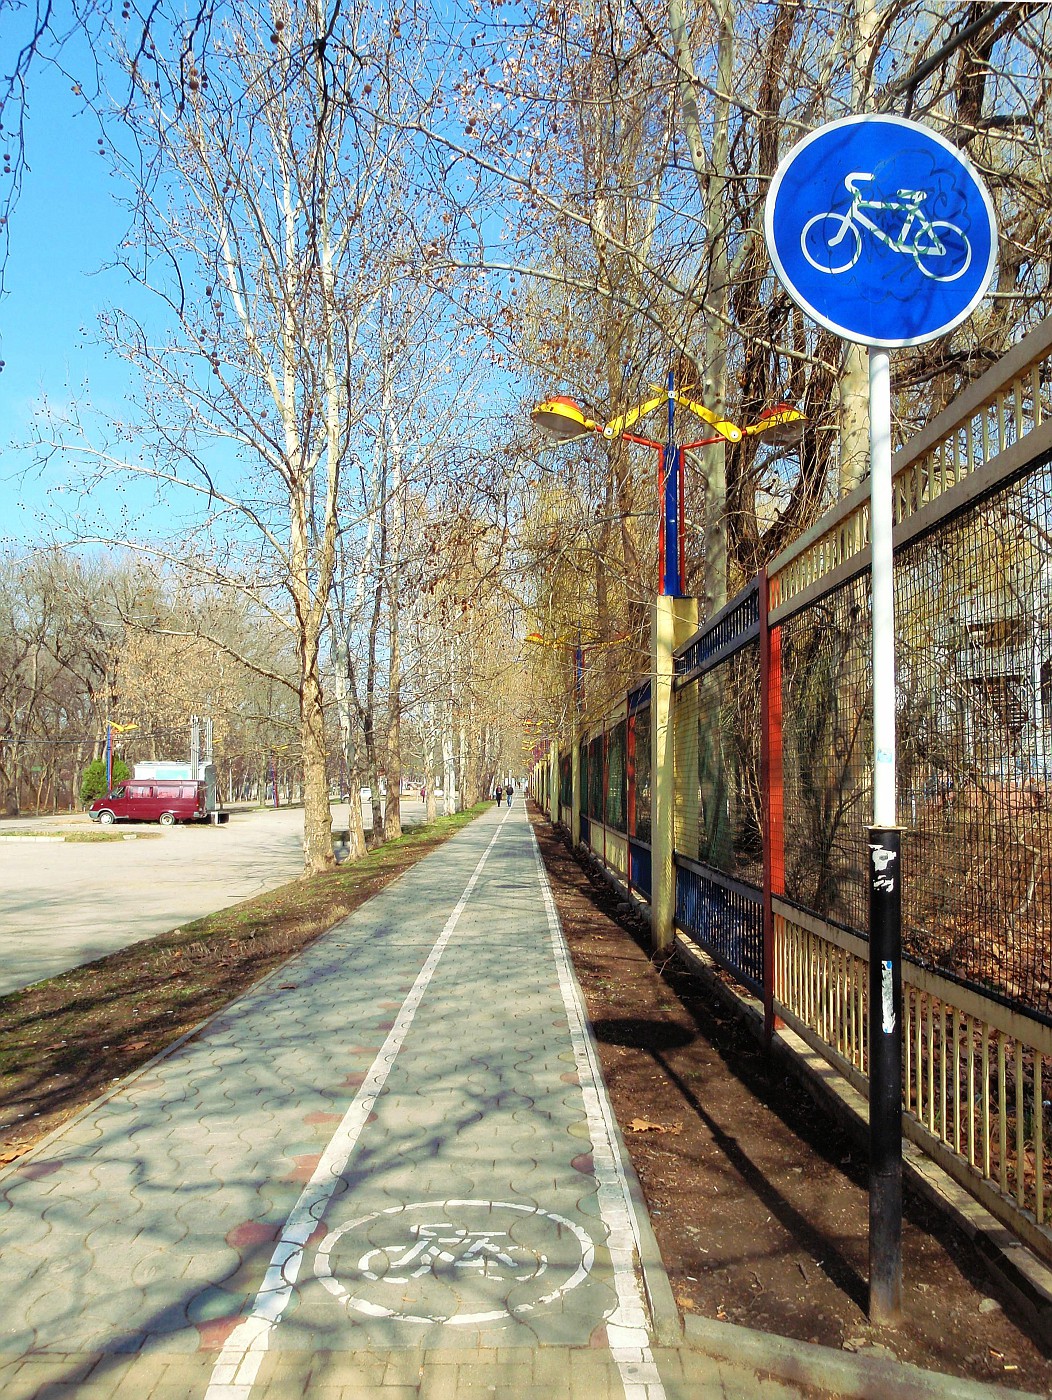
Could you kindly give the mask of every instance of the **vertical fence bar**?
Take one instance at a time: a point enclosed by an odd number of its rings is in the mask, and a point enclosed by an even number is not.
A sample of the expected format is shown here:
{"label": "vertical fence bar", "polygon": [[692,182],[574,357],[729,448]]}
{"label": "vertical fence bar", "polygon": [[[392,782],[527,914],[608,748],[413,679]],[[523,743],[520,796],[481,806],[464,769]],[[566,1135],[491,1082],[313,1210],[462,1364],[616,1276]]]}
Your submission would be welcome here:
{"label": "vertical fence bar", "polygon": [[983,1174],[988,1180],[991,1174],[991,1132],[990,1109],[990,1056],[989,1027],[984,1023],[982,1035],[982,1136],[983,1158]]}
{"label": "vertical fence bar", "polygon": [[[940,1000],[939,1005],[939,1115],[942,1129],[939,1137],[945,1142],[950,1141],[950,1111],[946,1090],[947,1060],[946,1023],[946,1002]],[[949,1015],[953,1018],[954,1013],[951,1007]]]}
{"label": "vertical fence bar", "polygon": [[968,1077],[967,1100],[967,1160],[971,1166],[975,1166],[975,1027],[973,1018],[969,1015],[966,1019],[967,1037],[967,1069]]}
{"label": "vertical fence bar", "polygon": [[769,1048],[775,1026],[774,1007],[775,984],[773,896],[784,894],[784,790],[783,785],[781,632],[769,626],[769,583],[766,569],[761,569],[758,578],[760,696],[761,710],[761,786],[763,797],[763,963],[764,1044]]}
{"label": "vertical fence bar", "polygon": [[1043,1104],[1043,1055],[1039,1052],[1035,1052],[1034,1065],[1034,1147],[1035,1169],[1035,1214],[1039,1225],[1044,1225],[1044,1157],[1043,1124],[1044,1111]]}
{"label": "vertical fence bar", "polygon": [[1022,1043],[1016,1038],[1014,1049],[1015,1103],[1016,1131],[1015,1135],[1016,1163],[1016,1201],[1021,1208],[1025,1202],[1025,1117]]}
{"label": "vertical fence bar", "polygon": [[1003,1035],[999,1034],[997,1044],[998,1101],[999,1153],[999,1182],[1002,1193],[1007,1195],[1008,1187],[1007,1158],[1007,1105],[1005,1040]]}
{"label": "vertical fence bar", "polygon": [[960,1152],[961,1140],[961,1017],[957,1009],[953,1007],[953,1093],[954,1115],[953,1144],[955,1152]]}

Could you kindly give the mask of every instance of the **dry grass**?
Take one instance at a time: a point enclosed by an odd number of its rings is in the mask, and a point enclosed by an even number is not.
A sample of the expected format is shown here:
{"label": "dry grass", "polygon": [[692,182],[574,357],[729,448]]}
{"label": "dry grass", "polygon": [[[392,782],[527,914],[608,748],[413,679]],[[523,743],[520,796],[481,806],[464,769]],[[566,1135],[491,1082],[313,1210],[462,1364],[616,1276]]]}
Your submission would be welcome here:
{"label": "dry grass", "polygon": [[319,876],[298,880],[0,999],[0,1163],[11,1161],[111,1085],[238,997],[268,972],[302,949],[486,809],[481,805],[466,813],[443,817],[369,853],[364,859]]}

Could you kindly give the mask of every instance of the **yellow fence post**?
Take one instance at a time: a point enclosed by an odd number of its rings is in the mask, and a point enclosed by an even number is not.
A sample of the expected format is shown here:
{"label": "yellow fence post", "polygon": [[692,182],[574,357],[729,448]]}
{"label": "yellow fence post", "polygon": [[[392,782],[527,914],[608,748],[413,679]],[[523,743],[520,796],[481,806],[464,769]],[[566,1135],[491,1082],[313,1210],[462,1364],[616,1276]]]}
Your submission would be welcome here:
{"label": "yellow fence post", "polygon": [[668,948],[673,943],[676,894],[674,863],[675,751],[672,705],[673,653],[697,631],[698,599],[660,595],[655,598],[652,616],[651,668],[652,868],[651,915],[652,940],[656,949]]}

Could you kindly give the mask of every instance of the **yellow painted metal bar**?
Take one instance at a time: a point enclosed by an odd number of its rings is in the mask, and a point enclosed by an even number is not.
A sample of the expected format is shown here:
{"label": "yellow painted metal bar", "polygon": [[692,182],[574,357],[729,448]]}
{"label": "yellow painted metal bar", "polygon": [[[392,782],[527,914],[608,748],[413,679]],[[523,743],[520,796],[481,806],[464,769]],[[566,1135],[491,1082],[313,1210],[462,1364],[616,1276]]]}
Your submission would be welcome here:
{"label": "yellow painted metal bar", "polygon": [[953,1140],[954,1151],[961,1151],[961,1059],[960,1014],[955,1007],[952,1011],[953,1025],[953,1093],[954,1115]]}
{"label": "yellow painted metal bar", "polygon": [[727,420],[720,419],[704,405],[679,392],[675,392],[673,396],[676,403],[682,407],[686,408],[703,421],[709,424],[719,433],[729,441],[734,442],[740,441],[743,435],[743,430],[737,425]]}
{"label": "yellow painted metal bar", "polygon": [[999,1166],[999,1183],[1002,1194],[1007,1194],[1008,1188],[1007,1163],[1007,1080],[1005,1042],[1003,1036],[998,1036],[997,1048],[998,1092],[999,1146],[1000,1157]]}
{"label": "yellow painted metal bar", "polygon": [[1017,1040],[1014,1047],[1016,1140],[1016,1203],[1021,1207],[1025,1204],[1025,1125],[1022,1044]]}
{"label": "yellow painted metal bar", "polygon": [[666,390],[652,386],[652,392],[655,396],[627,410],[609,421],[602,429],[605,438],[615,438],[660,406],[667,403],[668,395]]}
{"label": "yellow painted metal bar", "polygon": [[982,1035],[982,1122],[983,1170],[984,1178],[989,1179],[991,1174],[991,1133],[990,1110],[990,1057],[989,1026],[984,1024]]}
{"label": "yellow painted metal bar", "polygon": [[966,1019],[966,1029],[968,1038],[967,1049],[967,1070],[968,1074],[967,1111],[968,1128],[967,1133],[967,1160],[971,1166],[975,1167],[975,1023],[969,1015]]}
{"label": "yellow painted metal bar", "polygon": [[943,1141],[950,1147],[951,1144],[952,1088],[950,1077],[951,1069],[952,1043],[951,1038],[955,1011],[944,1003],[941,1008],[941,1058],[940,1069],[941,1103],[940,1108],[942,1128],[941,1135]]}
{"label": "yellow painted metal bar", "polygon": [[1037,1053],[1034,1062],[1034,1145],[1035,1167],[1035,1213],[1039,1224],[1044,1224],[1044,1156],[1043,1123],[1043,1057]]}

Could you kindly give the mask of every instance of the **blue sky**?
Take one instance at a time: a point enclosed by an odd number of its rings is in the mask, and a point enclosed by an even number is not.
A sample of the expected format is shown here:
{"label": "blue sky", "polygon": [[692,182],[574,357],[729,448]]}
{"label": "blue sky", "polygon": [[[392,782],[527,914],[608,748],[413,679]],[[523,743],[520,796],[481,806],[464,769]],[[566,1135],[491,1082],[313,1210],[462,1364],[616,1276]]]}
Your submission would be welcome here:
{"label": "blue sky", "polygon": [[[98,344],[98,315],[110,305],[124,306],[155,327],[161,312],[152,296],[106,265],[127,228],[127,214],[119,202],[123,187],[98,152],[99,120],[72,91],[72,79],[47,63],[37,63],[30,72],[27,142],[28,171],[11,220],[6,294],[0,302],[0,357],[6,364],[0,376],[0,540],[36,541],[47,537],[48,488],[61,481],[65,472],[57,462],[44,477],[30,467],[33,455],[24,445],[32,438],[34,412],[45,396],[60,407],[71,400],[92,405],[100,420],[130,417],[126,401],[138,386],[128,367]],[[72,35],[61,52],[66,73],[91,74],[94,62],[83,36]],[[131,485],[115,504],[142,513],[148,531],[155,508],[147,488]],[[90,505],[106,513],[112,502],[100,494]],[[508,387],[499,373],[490,376],[505,399]],[[58,507],[69,505],[69,497],[59,498]]]}
{"label": "blue sky", "polygon": [[98,123],[92,114],[81,109],[67,78],[53,68],[42,66],[32,72],[27,138],[28,172],[11,220],[8,293],[0,304],[0,355],[6,366],[0,377],[0,537],[38,537],[34,517],[45,505],[45,484],[34,477],[21,481],[12,478],[29,459],[13,445],[29,438],[34,408],[44,394],[59,402],[89,385],[93,402],[101,408],[121,402],[127,390],[126,369],[93,344],[99,310],[132,294],[121,271],[100,271],[126,228],[126,215],[115,197],[118,188],[106,162],[97,153]]}

